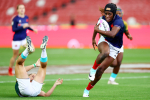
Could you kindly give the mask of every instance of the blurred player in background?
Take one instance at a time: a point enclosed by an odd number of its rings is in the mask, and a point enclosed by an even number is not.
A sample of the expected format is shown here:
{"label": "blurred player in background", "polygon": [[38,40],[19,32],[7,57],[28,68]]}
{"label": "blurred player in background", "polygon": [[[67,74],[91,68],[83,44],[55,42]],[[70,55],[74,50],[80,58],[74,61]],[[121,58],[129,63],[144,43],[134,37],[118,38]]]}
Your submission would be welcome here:
{"label": "blurred player in background", "polygon": [[[118,85],[120,83],[115,82],[115,78],[116,78],[119,71],[120,70],[120,66],[122,62],[124,49],[123,50],[123,46],[122,45],[120,52],[117,57],[110,66],[113,67],[113,71],[109,79],[108,84]],[[130,34],[128,30],[128,26],[126,21],[123,20],[124,26],[124,32],[128,39],[132,40],[132,36]],[[117,8],[116,14],[120,16],[122,18],[123,17],[123,13],[121,9],[122,8]],[[103,17],[104,13],[104,9],[100,7],[100,9],[99,9]],[[101,16],[100,18],[102,18]]]}
{"label": "blurred player in background", "polygon": [[[116,78],[118,73],[120,69],[120,66],[122,62],[124,49],[123,50],[123,46],[122,45],[120,52],[117,57],[110,66],[113,67],[113,71],[109,79],[108,84],[118,85],[120,83],[115,82],[115,78]],[[128,30],[128,27],[127,22],[123,20],[124,26],[124,32],[128,39],[132,40],[132,36],[130,34]],[[121,17],[123,17],[123,13],[121,9],[119,8],[117,8],[117,10],[116,14],[117,14]]]}
{"label": "blurred player in background", "polygon": [[28,29],[35,32],[36,34],[37,32],[37,30],[33,29],[30,27],[28,22],[29,20],[28,16],[25,15],[25,6],[21,4],[17,6],[17,9],[18,15],[13,18],[12,23],[12,30],[14,33],[12,44],[13,54],[12,59],[11,57],[10,62],[8,70],[8,74],[9,76],[13,76],[12,69],[13,71],[13,66],[16,59],[19,54],[19,50],[20,46],[21,46],[25,47],[26,45],[26,39],[25,39],[27,35],[26,30],[27,32],[27,28]]}
{"label": "blurred player in background", "polygon": [[[54,90],[56,86],[62,84],[63,80],[64,79],[60,80],[61,79],[56,80],[56,81],[51,89],[46,93],[45,92],[41,90],[43,85],[44,80],[45,80],[47,64],[47,56],[46,47],[48,39],[48,37],[46,36],[44,36],[43,41],[41,45],[42,53],[41,51],[41,56],[40,60],[39,60],[34,64],[36,65],[32,65],[25,67],[24,68],[24,63],[27,57],[30,52],[33,52],[33,48],[31,44],[31,40],[30,37],[27,36],[26,38],[27,40],[27,47],[18,58],[16,62],[15,69],[15,73],[17,81],[16,82],[15,88],[16,92],[19,95],[17,96],[24,97],[31,97],[42,96],[46,97],[51,95]],[[39,66],[39,70],[38,70],[37,74],[30,74],[28,77],[27,71],[28,71],[33,68],[35,67],[33,66]]]}
{"label": "blurred player in background", "polygon": [[92,44],[94,49],[95,49],[96,43],[95,38],[98,32],[106,37],[101,36],[102,39],[99,39],[98,45],[98,49],[100,53],[97,57],[95,61],[93,66],[90,71],[89,78],[91,81],[85,89],[83,95],[83,97],[89,97],[89,92],[100,79],[101,79],[102,75],[104,72],[111,64],[116,58],[118,54],[119,53],[123,43],[123,37],[124,25],[122,19],[122,18],[117,15],[116,16],[117,7],[116,5],[112,3],[108,3],[105,7],[104,12],[105,14],[106,15],[101,18],[105,20],[108,22],[110,29],[110,31],[105,31],[99,30],[99,25],[96,24],[94,28],[94,31],[92,39]]}

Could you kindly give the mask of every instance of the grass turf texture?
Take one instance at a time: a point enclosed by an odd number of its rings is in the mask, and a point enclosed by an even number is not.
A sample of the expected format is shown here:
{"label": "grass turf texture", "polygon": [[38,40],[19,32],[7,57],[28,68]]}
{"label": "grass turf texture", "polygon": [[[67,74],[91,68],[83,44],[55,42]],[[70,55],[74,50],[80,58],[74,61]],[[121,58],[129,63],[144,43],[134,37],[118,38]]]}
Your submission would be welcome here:
{"label": "grass turf texture", "polygon": [[[22,99],[29,100],[149,100],[150,96],[149,94],[150,92],[150,74],[148,73],[119,73],[116,79],[117,82],[119,82],[119,85],[115,86],[116,85],[108,85],[107,83],[110,76],[110,74],[105,74],[107,73],[103,74],[102,78],[95,86],[90,92],[90,97],[88,98],[84,98],[82,97],[83,93],[84,90],[89,82],[89,81],[87,78],[88,74],[80,74],[60,75],[46,75],[45,84],[43,87],[43,91],[47,92],[52,86],[54,84],[55,80],[59,78],[63,78],[64,80],[63,84],[59,86],[56,87],[56,88],[50,97],[37,97],[21,98],[17,96],[14,89],[15,81],[15,77],[4,76],[0,76],[0,90],[1,88],[0,95],[0,100],[18,100]],[[139,77],[147,76],[147,78],[141,78]],[[77,80],[77,79],[81,79],[82,80]],[[1,82],[3,81],[4,83]]]}
{"label": "grass turf texture", "polygon": [[[93,49],[47,49],[48,61],[48,65],[72,65],[81,64],[79,65],[88,64],[93,64],[94,61],[99,53],[98,50],[94,51]],[[150,52],[149,54],[150,49],[125,49],[124,52],[124,57],[122,62],[125,63],[150,63]],[[12,57],[12,49],[10,48],[0,48],[0,66],[9,66],[9,62],[11,57]],[[28,56],[27,61],[26,59],[25,65],[29,65],[35,63],[38,58],[40,58],[41,54],[41,49],[36,49],[34,53]],[[21,51],[23,51],[22,49]]]}

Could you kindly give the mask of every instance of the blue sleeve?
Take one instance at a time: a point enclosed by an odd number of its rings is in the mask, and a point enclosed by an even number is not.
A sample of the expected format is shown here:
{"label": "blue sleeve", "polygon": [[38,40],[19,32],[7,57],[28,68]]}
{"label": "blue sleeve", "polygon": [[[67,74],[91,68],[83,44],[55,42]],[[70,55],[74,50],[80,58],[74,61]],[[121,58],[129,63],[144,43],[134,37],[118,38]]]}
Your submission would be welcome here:
{"label": "blue sleeve", "polygon": [[[34,30],[30,27],[26,28],[32,31]],[[28,20],[30,19],[28,18],[30,17],[26,16]]]}
{"label": "blue sleeve", "polygon": [[34,30],[30,27],[27,28],[32,31]]}
{"label": "blue sleeve", "polygon": [[115,20],[113,24],[114,26],[119,27],[120,27],[120,28],[124,26],[124,24],[122,20],[120,19],[116,20]]}
{"label": "blue sleeve", "polygon": [[12,22],[12,31],[15,32],[16,32],[23,29],[23,26],[18,27],[17,24],[18,24],[16,20],[15,21],[15,17]]}

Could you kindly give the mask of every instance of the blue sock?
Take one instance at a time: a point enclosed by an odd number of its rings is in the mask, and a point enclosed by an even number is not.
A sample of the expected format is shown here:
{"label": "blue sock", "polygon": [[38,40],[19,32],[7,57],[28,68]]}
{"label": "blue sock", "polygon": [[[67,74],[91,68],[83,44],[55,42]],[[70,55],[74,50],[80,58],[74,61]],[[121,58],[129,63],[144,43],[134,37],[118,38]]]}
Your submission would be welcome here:
{"label": "blue sock", "polygon": [[27,49],[27,48],[22,52],[21,57],[24,59],[26,59],[29,53]]}
{"label": "blue sock", "polygon": [[113,73],[112,73],[109,79],[110,81],[114,81],[117,76],[117,74]]}
{"label": "blue sock", "polygon": [[26,57],[28,56],[24,56],[22,52],[21,57],[24,59],[28,58]]}
{"label": "blue sock", "polygon": [[95,74],[96,72],[96,70],[92,68],[91,68],[90,72],[91,74]]}
{"label": "blue sock", "polygon": [[116,78],[117,74],[113,73],[111,75],[112,78]]}
{"label": "blue sock", "polygon": [[84,93],[89,94],[89,90],[86,89],[85,88]]}
{"label": "blue sock", "polygon": [[40,61],[43,62],[47,62],[47,56],[46,58],[42,58],[41,56]]}
{"label": "blue sock", "polygon": [[43,49],[41,55],[40,61],[43,62],[47,62],[47,54],[46,49]]}

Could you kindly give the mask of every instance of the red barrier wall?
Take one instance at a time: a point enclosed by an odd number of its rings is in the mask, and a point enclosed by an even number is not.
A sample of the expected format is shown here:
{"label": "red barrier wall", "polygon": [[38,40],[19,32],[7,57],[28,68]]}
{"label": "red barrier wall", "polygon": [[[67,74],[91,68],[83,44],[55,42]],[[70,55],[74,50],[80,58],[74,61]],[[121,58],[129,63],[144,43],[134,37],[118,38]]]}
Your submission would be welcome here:
{"label": "red barrier wall", "polygon": [[[92,48],[91,42],[92,38],[93,30],[94,26],[92,25],[90,26],[78,26],[74,27],[64,26],[39,26],[33,27],[38,29],[38,34],[34,34],[36,33],[30,31],[28,32],[28,36],[30,36],[35,47],[40,47],[41,42],[44,35],[48,35],[49,36],[48,47],[53,48],[69,48],[73,47],[78,48]],[[123,42],[124,40],[124,47],[127,48],[150,48],[150,41],[149,36],[150,38],[150,26],[140,26],[136,27],[129,27],[129,31],[133,38],[133,39],[131,42],[124,34]],[[12,32],[11,27],[5,26],[1,26],[0,29],[0,47],[11,47],[11,43],[12,39],[14,33]],[[98,38],[97,36],[97,40],[98,42]]]}

